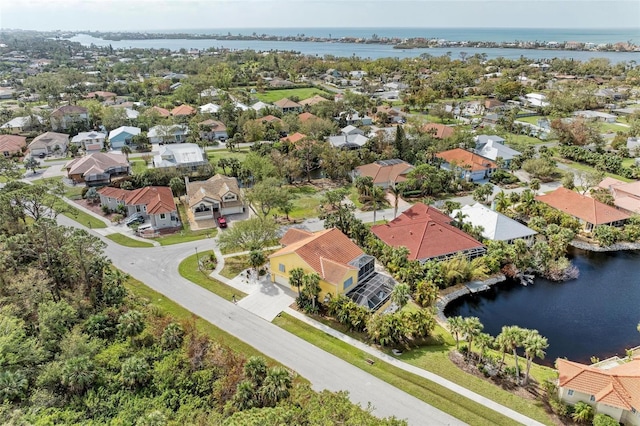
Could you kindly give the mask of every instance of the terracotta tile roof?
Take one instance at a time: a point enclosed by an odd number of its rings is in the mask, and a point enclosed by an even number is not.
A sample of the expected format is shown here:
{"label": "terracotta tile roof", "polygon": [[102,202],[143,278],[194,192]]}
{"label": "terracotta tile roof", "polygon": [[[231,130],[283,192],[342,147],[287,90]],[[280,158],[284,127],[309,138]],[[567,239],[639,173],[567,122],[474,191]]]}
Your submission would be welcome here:
{"label": "terracotta tile roof", "polygon": [[603,369],[574,362],[563,359],[557,359],[556,364],[559,374],[559,386],[568,389],[595,396],[595,401],[627,410],[640,409],[640,357],[635,357],[629,362],[607,369]]}
{"label": "terracotta tile roof", "polygon": [[19,153],[22,149],[26,147],[26,137],[10,135],[0,135],[0,154],[7,152],[11,154]]}
{"label": "terracotta tile roof", "polygon": [[129,166],[125,154],[105,153],[98,152],[93,154],[87,155],[83,157],[75,159],[66,164],[65,168],[67,169],[69,175],[75,175],[79,174],[84,175],[90,172],[94,172],[99,174],[112,167],[123,166]]}
{"label": "terracotta tile roof", "polygon": [[484,247],[481,243],[462,231],[450,225],[451,218],[434,208],[421,203],[417,203],[392,221],[386,224],[372,226],[371,230],[375,235],[388,245],[395,247],[408,247],[410,260],[424,260],[452,254],[472,249]]}
{"label": "terracotta tile roof", "polygon": [[364,254],[362,250],[337,228],[327,229],[303,238],[299,230],[289,229],[282,240],[286,241],[293,240],[293,242],[269,256],[271,258],[288,254],[295,253],[327,282],[334,284],[342,284],[341,280],[345,275],[346,271],[358,269],[348,263]]}
{"label": "terracotta tile roof", "polygon": [[432,133],[435,138],[440,139],[444,139],[452,136],[454,132],[453,128],[442,124],[436,123],[428,123],[421,128],[425,132]]}
{"label": "terracotta tile roof", "polygon": [[387,161],[378,161],[357,167],[356,171],[359,176],[368,176],[372,177],[374,183],[394,183],[406,180],[406,174],[413,169],[413,165],[401,160],[391,160]]}
{"label": "terracotta tile roof", "polygon": [[305,106],[307,105],[312,106],[322,102],[326,102],[329,101],[329,100],[319,95],[314,95],[313,97],[305,99],[300,101],[299,104]]}
{"label": "terracotta tile roof", "polygon": [[159,113],[160,116],[164,117],[168,117],[172,114],[168,110],[157,106],[154,106],[150,109]]}
{"label": "terracotta tile roof", "polygon": [[284,246],[287,246],[291,244],[310,237],[313,236],[313,233],[302,229],[294,228],[290,228],[280,240],[279,242]]}
{"label": "terracotta tile roof", "polygon": [[100,97],[105,99],[118,97],[117,96],[117,94],[112,92],[104,91],[97,91],[93,92],[90,92],[84,97],[89,98],[93,98]]}
{"label": "terracotta tile roof", "polygon": [[301,123],[305,122],[311,119],[316,119],[320,118],[313,114],[308,112],[305,112],[298,115],[298,118]]}
{"label": "terracotta tile roof", "polygon": [[449,164],[454,163],[459,167],[466,166],[471,167],[471,171],[475,171],[491,169],[497,169],[497,164],[491,160],[485,158],[473,153],[460,148],[455,148],[455,149],[444,151],[436,154],[437,157],[442,159]]}
{"label": "terracotta tile roof", "polygon": [[196,110],[192,107],[188,105],[183,104],[172,109],[171,114],[171,115],[176,116],[183,116],[192,115],[196,113]]}
{"label": "terracotta tile roof", "polygon": [[103,195],[121,200],[127,205],[146,205],[146,212],[150,214],[170,213],[177,211],[176,207],[171,189],[168,187],[147,186],[136,190],[125,190],[118,188],[107,187],[101,188],[98,192]]}
{"label": "terracotta tile roof", "polygon": [[209,127],[214,130],[219,131],[226,131],[226,127],[225,124],[220,121],[215,120],[211,119],[209,119],[199,123],[197,123],[201,126],[205,126]]}
{"label": "terracotta tile roof", "polygon": [[70,114],[86,114],[89,112],[86,108],[74,105],[66,105],[58,108],[51,113],[51,116],[57,117],[61,117]]}
{"label": "terracotta tile roof", "polygon": [[308,136],[301,133],[297,132],[279,139],[281,140],[279,141],[288,141],[295,144],[297,142],[307,137]]}
{"label": "terracotta tile roof", "polygon": [[537,196],[536,200],[544,203],[554,208],[586,222],[596,225],[606,224],[618,221],[630,219],[629,215],[613,207],[609,206],[594,199],[577,193],[562,187],[561,187],[552,192],[544,195]]}
{"label": "terracotta tile roof", "polygon": [[271,115],[269,115],[256,119],[256,121],[263,122],[279,122],[283,121],[279,118],[275,116]]}
{"label": "terracotta tile roof", "polygon": [[187,196],[189,207],[193,207],[199,203],[205,198],[209,198],[222,203],[222,198],[226,193],[230,192],[236,195],[237,200],[233,201],[225,201],[223,205],[232,206],[242,205],[240,189],[236,178],[224,176],[220,174],[217,174],[205,181],[199,181],[189,182],[186,186]]}
{"label": "terracotta tile roof", "polygon": [[291,100],[287,98],[284,98],[280,100],[275,102],[274,101],[274,105],[282,109],[287,108],[300,108],[301,106],[300,104]]}

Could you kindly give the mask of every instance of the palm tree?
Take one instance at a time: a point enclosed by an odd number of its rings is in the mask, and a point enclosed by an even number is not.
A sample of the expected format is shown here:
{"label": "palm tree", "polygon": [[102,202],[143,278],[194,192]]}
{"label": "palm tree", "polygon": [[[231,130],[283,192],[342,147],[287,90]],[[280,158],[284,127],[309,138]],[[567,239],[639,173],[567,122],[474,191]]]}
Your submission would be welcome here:
{"label": "palm tree", "polygon": [[537,330],[527,330],[523,343],[527,365],[524,384],[528,384],[530,369],[534,356],[544,360],[545,350],[549,345],[547,339],[539,334]]}
{"label": "palm tree", "polygon": [[129,146],[125,145],[121,148],[121,152],[125,155],[127,163],[128,161],[129,163],[129,154],[133,153],[132,152],[131,148]]}
{"label": "palm tree", "polygon": [[394,199],[394,220],[397,216],[398,208],[400,196],[402,195],[402,191],[400,187],[396,184],[389,186],[389,192],[393,195]]}
{"label": "palm tree", "polygon": [[184,334],[184,329],[179,323],[173,322],[166,326],[161,337],[161,344],[164,349],[172,350],[178,348],[182,345]]}
{"label": "palm tree", "polygon": [[510,201],[508,197],[505,193],[504,191],[500,191],[494,198],[495,206],[495,210],[498,212],[503,213],[508,209],[510,205]]}
{"label": "palm tree", "polygon": [[97,376],[93,362],[86,356],[79,357],[73,358],[66,361],[62,368],[61,375],[61,384],[69,388],[72,393],[80,394],[92,386]]}
{"label": "palm tree", "polygon": [[274,406],[281,400],[289,397],[289,391],[291,387],[292,379],[290,372],[283,367],[276,366],[278,367],[272,367],[268,372],[260,391],[263,406]]}
{"label": "palm tree", "polygon": [[464,219],[468,217],[465,213],[462,212],[462,210],[458,210],[455,215],[454,218],[454,225],[461,230],[464,224]]}
{"label": "palm tree", "polygon": [[411,289],[409,285],[405,283],[398,283],[393,289],[391,295],[391,301],[397,305],[400,309],[406,305],[410,298]]}
{"label": "palm tree", "polygon": [[377,209],[380,204],[384,203],[385,199],[385,194],[381,187],[377,186],[373,186],[371,189],[371,200],[373,208],[373,223],[376,224],[376,217]]}
{"label": "palm tree", "polygon": [[22,398],[26,393],[28,386],[28,381],[24,374],[20,371],[13,371],[7,370],[0,373],[0,400],[5,401],[14,401]]}
{"label": "palm tree", "polygon": [[571,417],[575,421],[581,423],[588,423],[593,418],[594,414],[593,407],[586,403],[581,401],[575,404],[573,408],[573,413]]}
{"label": "palm tree", "polygon": [[134,388],[145,385],[151,378],[150,366],[144,358],[134,356],[123,361],[121,369],[121,379],[122,383],[130,388]]}
{"label": "palm tree", "polygon": [[459,342],[460,334],[462,333],[464,320],[461,316],[457,316],[453,317],[449,317],[447,320],[448,327],[450,332],[454,337],[456,341],[456,350],[460,349],[459,348]]}
{"label": "palm tree", "polygon": [[305,274],[304,270],[301,268],[295,268],[290,271],[289,278],[289,285],[297,287],[298,292],[298,296],[302,295],[301,294],[301,290],[300,290],[303,283],[303,278]]}
{"label": "palm tree", "polygon": [[302,279],[303,287],[304,287],[303,291],[307,299],[311,300],[312,304],[312,308],[315,313],[316,306],[316,301],[321,289],[319,285],[320,280],[320,276],[316,273],[312,273],[308,274],[305,274]]}
{"label": "palm tree", "polygon": [[233,397],[233,403],[234,407],[241,411],[246,410],[257,407],[259,405],[256,399],[255,390],[253,384],[248,380],[244,380],[238,384],[236,388],[236,392]]}
{"label": "palm tree", "polygon": [[[501,343],[506,350],[511,350],[514,356],[516,372],[516,380],[519,381],[520,373],[518,362],[517,350],[522,344],[525,330],[517,326],[503,326],[502,331],[498,337],[501,335],[505,335],[501,339]],[[503,362],[504,360],[504,354],[506,351],[503,354]]]}
{"label": "palm tree", "polygon": [[495,338],[487,333],[480,333],[476,336],[475,340],[480,352],[480,361],[483,361],[486,353],[486,349],[491,347],[494,342]]}
{"label": "palm tree", "polygon": [[468,353],[471,354],[472,350],[473,341],[482,331],[484,327],[483,325],[477,317],[468,317],[464,318],[462,326],[462,331],[468,343]]}
{"label": "palm tree", "polygon": [[119,317],[118,329],[123,336],[128,337],[132,340],[136,336],[142,332],[144,328],[144,324],[143,315],[141,312],[134,310],[130,310]]}
{"label": "palm tree", "polygon": [[252,383],[255,388],[259,388],[261,386],[267,375],[267,366],[264,358],[257,356],[253,356],[245,363],[244,368],[244,374],[247,379]]}

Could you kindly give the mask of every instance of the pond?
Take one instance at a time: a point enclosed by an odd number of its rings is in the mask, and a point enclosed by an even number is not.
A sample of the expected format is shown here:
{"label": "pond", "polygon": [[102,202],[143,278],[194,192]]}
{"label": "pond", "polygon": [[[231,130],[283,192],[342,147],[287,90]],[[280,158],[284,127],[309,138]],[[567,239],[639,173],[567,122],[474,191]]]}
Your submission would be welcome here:
{"label": "pond", "polygon": [[615,355],[625,356],[625,349],[640,346],[640,334],[636,328],[640,320],[640,275],[636,269],[640,267],[640,251],[629,251],[596,253],[573,249],[569,255],[581,272],[578,279],[558,284],[538,277],[531,286],[524,286],[514,282],[504,282],[483,293],[458,299],[450,303],[444,312],[448,316],[477,316],[485,326],[485,331],[494,336],[498,335],[503,325],[514,325],[537,330],[550,341],[543,364],[552,365],[557,357],[563,357],[588,364],[592,355],[602,359]]}

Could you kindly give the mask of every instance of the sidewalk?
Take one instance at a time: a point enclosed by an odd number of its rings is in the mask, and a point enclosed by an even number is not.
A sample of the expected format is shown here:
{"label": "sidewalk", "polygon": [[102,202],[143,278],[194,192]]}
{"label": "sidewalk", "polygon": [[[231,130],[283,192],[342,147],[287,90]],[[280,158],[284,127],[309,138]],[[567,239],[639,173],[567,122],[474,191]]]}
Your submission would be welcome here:
{"label": "sidewalk", "polygon": [[284,312],[320,330],[327,334],[363,351],[370,355],[401,369],[424,378],[440,385],[469,399],[495,411],[521,424],[535,426],[542,426],[543,424],[525,416],[509,408],[504,406],[437,375],[399,360],[380,351],[364,343],[352,338],[310,318],[303,314],[291,308],[287,308]]}

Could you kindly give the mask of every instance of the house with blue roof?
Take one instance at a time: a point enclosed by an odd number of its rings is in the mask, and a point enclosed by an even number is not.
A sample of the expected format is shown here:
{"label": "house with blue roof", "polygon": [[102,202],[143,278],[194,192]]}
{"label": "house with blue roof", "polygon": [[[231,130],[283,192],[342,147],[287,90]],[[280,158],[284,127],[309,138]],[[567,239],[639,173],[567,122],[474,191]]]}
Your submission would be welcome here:
{"label": "house with blue roof", "polygon": [[113,130],[109,134],[109,141],[112,149],[119,149],[126,145],[130,145],[132,141],[133,137],[141,133],[141,129],[137,127],[127,126],[122,126],[118,128]]}

